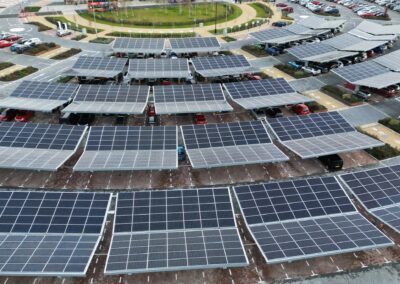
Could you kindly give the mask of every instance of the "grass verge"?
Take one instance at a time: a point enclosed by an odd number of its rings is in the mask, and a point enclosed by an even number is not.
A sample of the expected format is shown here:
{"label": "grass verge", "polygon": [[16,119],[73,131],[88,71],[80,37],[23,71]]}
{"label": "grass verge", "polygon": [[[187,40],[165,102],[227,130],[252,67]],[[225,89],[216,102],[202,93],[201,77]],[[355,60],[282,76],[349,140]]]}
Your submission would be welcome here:
{"label": "grass verge", "polygon": [[351,106],[360,104],[364,101],[362,99],[357,97],[350,93],[348,93],[337,87],[332,85],[324,85],[320,90],[325,93],[346,104]]}
{"label": "grass verge", "polygon": [[112,43],[110,42],[114,41],[114,38],[98,37],[96,38],[88,41],[92,43],[107,44]]}
{"label": "grass verge", "polygon": [[229,36],[225,36],[221,38],[227,42],[231,42],[236,41],[238,40],[234,38]]}
{"label": "grass verge", "polygon": [[27,6],[23,8],[24,12],[29,13],[33,13],[37,12],[42,8],[39,6]]}
{"label": "grass verge", "polygon": [[17,80],[34,73],[39,70],[37,68],[30,66],[23,69],[15,71],[15,72],[9,74],[2,77],[0,77],[0,81],[4,81],[6,82],[13,81]]}
{"label": "grass verge", "polygon": [[400,121],[399,119],[391,118],[386,118],[384,119],[378,121],[378,122],[394,131],[398,133],[400,133]]}
{"label": "grass verge", "polygon": [[[400,151],[394,148],[388,144],[383,145],[385,146],[376,147],[369,149],[364,150],[369,154],[375,158],[379,160],[382,160],[398,156],[400,155]],[[357,128],[358,131],[366,135],[376,139],[379,140],[376,136],[368,133],[364,131],[360,128]]]}
{"label": "grass verge", "polygon": [[261,3],[251,3],[248,5],[255,9],[257,14],[256,15],[257,18],[268,18],[272,17],[273,13],[271,9],[267,6]]}
{"label": "grass verge", "polygon": [[278,64],[274,66],[274,67],[284,72],[297,79],[306,78],[306,77],[310,77],[311,75],[301,70],[295,70],[288,65],[284,64]]}
{"label": "grass verge", "polygon": [[71,38],[71,40],[78,41],[79,41],[87,37],[86,35],[80,34],[82,35],[78,35]]}
{"label": "grass verge", "polygon": [[118,32],[113,32],[105,34],[108,36],[119,37],[145,38],[172,38],[191,37],[195,37],[197,33],[192,32],[180,33],[138,33]]}
{"label": "grass verge", "polygon": [[58,54],[51,58],[51,59],[58,60],[62,60],[68,58],[77,54],[81,52],[81,49],[72,48],[62,53]]}
{"label": "grass verge", "polygon": [[251,54],[256,57],[265,57],[269,56],[265,51],[263,46],[259,45],[245,45],[247,46],[243,46],[241,49]]}
{"label": "grass verge", "polygon": [[313,101],[315,102],[310,102],[304,103],[307,105],[311,112],[316,113],[320,112],[324,112],[327,111],[327,108],[321,104],[317,102]]}
{"label": "grass verge", "polygon": [[[76,26],[75,23],[72,22],[66,19],[65,17],[61,16],[53,16],[51,17],[45,17],[46,20],[53,24],[57,25],[57,21],[59,21],[62,23],[67,23],[69,28],[70,29],[76,31],[82,31],[83,28],[86,28],[87,33],[94,34],[95,34],[95,29],[91,27],[80,25]],[[97,31],[98,33],[104,31],[101,29],[97,29]]]}
{"label": "grass verge", "polygon": [[13,66],[16,65],[10,62],[0,62],[0,70],[2,70]]}
{"label": "grass verge", "polygon": [[59,46],[52,42],[50,43],[43,43],[36,45],[36,46],[24,51],[23,54],[34,56],[36,56],[42,53],[43,53],[59,48]]}
{"label": "grass verge", "polygon": [[[268,20],[265,19],[254,19],[240,25],[236,25],[231,27],[227,27],[227,33],[232,33],[241,31],[253,28],[259,26],[263,24]],[[210,33],[219,35],[224,33],[224,29],[217,29],[215,33],[215,30],[213,29],[208,31],[210,32]]]}

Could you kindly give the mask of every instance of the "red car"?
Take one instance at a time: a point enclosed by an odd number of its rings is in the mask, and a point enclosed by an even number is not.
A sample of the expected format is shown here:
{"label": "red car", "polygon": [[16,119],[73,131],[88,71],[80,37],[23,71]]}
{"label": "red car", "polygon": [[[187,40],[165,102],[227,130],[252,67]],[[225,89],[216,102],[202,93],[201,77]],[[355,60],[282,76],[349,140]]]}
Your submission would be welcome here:
{"label": "red car", "polygon": [[155,106],[153,104],[149,104],[148,106],[147,113],[148,116],[155,116],[156,114],[155,110]]}
{"label": "red car", "polygon": [[2,48],[9,47],[15,43],[15,41],[1,40],[0,41],[0,48]]}
{"label": "red car", "polygon": [[297,104],[292,107],[292,110],[298,115],[307,115],[311,113],[307,105],[303,104]]}
{"label": "red car", "polygon": [[375,16],[375,14],[371,12],[363,12],[359,14],[360,17],[365,18],[370,18]]}
{"label": "red car", "polygon": [[366,91],[380,95],[386,98],[391,98],[396,96],[397,94],[397,88],[392,86],[390,86],[388,87],[379,89],[373,88],[362,88],[363,91],[367,90]]}
{"label": "red car", "polygon": [[172,83],[170,81],[164,80],[161,82],[161,85],[166,86],[172,85]]}
{"label": "red car", "polygon": [[283,3],[280,3],[276,4],[276,7],[287,7],[288,5]]}
{"label": "red car", "polygon": [[198,125],[202,125],[207,124],[207,122],[206,117],[202,114],[196,114],[194,118],[194,123]]}
{"label": "red car", "polygon": [[289,6],[286,7],[280,10],[290,13],[293,13],[293,8]]}
{"label": "red car", "polygon": [[34,112],[32,111],[18,111],[17,115],[15,117],[15,121],[20,122],[26,122],[30,120],[34,115]]}
{"label": "red car", "polygon": [[260,77],[262,76],[250,74],[246,74],[245,77],[249,80],[259,80],[263,79]]}
{"label": "red car", "polygon": [[14,119],[17,114],[17,110],[13,109],[7,109],[3,111],[0,115],[0,121],[10,121],[14,120]]}
{"label": "red car", "polygon": [[21,36],[17,35],[8,35],[10,36],[5,36],[7,37],[3,38],[3,40],[12,41],[16,41],[22,38]]}

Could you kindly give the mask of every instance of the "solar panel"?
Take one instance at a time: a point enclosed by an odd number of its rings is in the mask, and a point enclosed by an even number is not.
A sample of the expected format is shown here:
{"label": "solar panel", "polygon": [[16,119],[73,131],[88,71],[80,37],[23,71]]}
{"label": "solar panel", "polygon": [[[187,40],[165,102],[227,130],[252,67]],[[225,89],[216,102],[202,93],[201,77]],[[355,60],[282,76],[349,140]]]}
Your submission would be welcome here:
{"label": "solar panel", "polygon": [[356,82],[360,80],[365,79],[371,78],[378,75],[388,73],[389,71],[388,69],[372,61],[368,61],[364,62],[351,65],[336,69],[333,72],[347,81],[352,82]]}
{"label": "solar panel", "polygon": [[232,111],[233,109],[226,101],[223,91],[220,84],[199,84],[197,85],[181,85],[159,86],[155,86],[153,90],[156,112],[158,114],[183,113],[210,112],[223,111]]}
{"label": "solar panel", "polygon": [[250,121],[246,122],[238,122],[223,124],[191,125],[185,125],[181,127],[185,144],[191,164],[195,168],[204,168],[233,165],[261,163],[282,161],[288,159],[271,141],[269,136],[262,122],[258,121]]}
{"label": "solar panel", "polygon": [[109,193],[89,193],[55,192],[0,192],[0,202],[1,206],[0,219],[0,234],[9,233],[14,233],[25,234],[29,233],[68,234],[99,234],[101,233],[110,197]]}
{"label": "solar panel", "polygon": [[165,47],[165,39],[161,38],[129,38],[123,37],[125,38],[117,38],[114,40],[113,47],[114,52],[140,53],[152,53],[161,54]]}
{"label": "solar panel", "polygon": [[129,65],[129,69],[128,73],[131,78],[140,79],[163,78],[187,78],[190,74],[188,60],[184,58],[168,59],[163,58],[161,59],[131,59]]}
{"label": "solar panel", "polygon": [[1,210],[0,215],[0,275],[17,276],[85,276],[87,270],[103,231],[108,208],[110,203],[111,195],[106,193],[60,192],[19,191],[2,191],[0,195]]}
{"label": "solar panel", "polygon": [[243,55],[229,55],[227,56],[220,56],[200,57],[196,57],[192,59],[192,61],[195,71],[204,77],[215,77],[219,76],[240,74],[245,73],[251,71],[251,65]]}
{"label": "solar panel", "polygon": [[101,126],[97,127],[91,127],[84,153],[75,165],[74,170],[83,171],[88,170],[92,171],[99,170],[109,170],[113,169],[124,170],[157,169],[172,169],[177,168],[177,128],[173,126],[142,127],[140,126],[119,126],[115,127],[109,126]]}
{"label": "solar panel", "polygon": [[146,106],[150,90],[149,87],[133,85],[82,85],[76,95],[74,101],[63,110],[63,112],[80,113],[115,113],[142,114]]}
{"label": "solar panel", "polygon": [[128,60],[123,58],[104,57],[86,56],[80,56],[73,65],[71,70],[66,72],[65,75],[78,76],[101,77],[112,77],[116,76],[120,73],[122,73]]}
{"label": "solar panel", "polygon": [[248,264],[238,232],[234,217],[230,194],[228,188],[217,188],[205,189],[195,189],[118,193],[114,231],[105,271],[106,275],[113,274],[170,271],[188,269],[221,268],[243,266]]}
{"label": "solar panel", "polygon": [[393,229],[398,232],[400,232],[400,205],[392,205],[394,206],[384,207],[380,207],[370,211],[370,213],[380,220],[385,224],[386,224]]}
{"label": "solar panel", "polygon": [[275,79],[259,80],[234,82],[230,83],[225,83],[224,86],[232,100],[234,101],[246,109],[253,109],[276,106],[281,106],[291,104],[308,102],[312,100],[297,93],[289,84],[285,79],[281,78]]}
{"label": "solar panel", "polygon": [[333,47],[337,49],[345,49],[350,46],[358,44],[361,42],[365,41],[364,40],[358,37],[352,35],[348,33],[344,33],[344,34],[339,35],[329,39],[325,40],[324,43]]}
{"label": "solar panel", "polygon": [[381,141],[377,140],[358,132],[337,112],[326,112],[324,113],[316,113],[305,116],[296,116],[272,119],[267,119],[268,124],[280,142],[301,157],[304,159],[345,152],[365,149],[384,145]]}
{"label": "solar panel", "polygon": [[324,43],[318,42],[319,43],[314,43],[297,46],[287,49],[286,50],[292,55],[299,59],[304,59],[318,55],[319,55],[336,51],[336,49]]}
{"label": "solar panel", "polygon": [[251,36],[255,38],[261,42],[269,41],[274,39],[281,38],[293,35],[293,33],[285,29],[264,29],[266,30],[250,33]]}
{"label": "solar panel", "polygon": [[379,64],[394,71],[399,72],[400,72],[400,52],[398,49],[397,51],[391,52],[385,55],[375,58],[374,61]]}
{"label": "solar panel", "polygon": [[68,102],[74,95],[79,86],[75,84],[63,84],[44,82],[28,81],[24,81],[17,86],[17,87],[9,96],[0,100],[0,107],[6,108],[19,109],[38,111],[45,111],[49,112]]}
{"label": "solar panel", "polygon": [[221,47],[216,37],[195,37],[193,38],[173,38],[169,39],[171,46],[172,51],[180,53],[203,52],[211,52],[220,50]]}
{"label": "solar panel", "polygon": [[240,186],[233,187],[243,215],[253,237],[268,263],[276,263],[361,250],[378,248],[393,245],[392,241],[365,219],[356,209],[335,177],[317,177],[305,179]]}
{"label": "solar panel", "polygon": [[313,31],[309,28],[300,24],[294,23],[293,23],[283,28],[293,33],[298,34],[314,34],[314,31]]}

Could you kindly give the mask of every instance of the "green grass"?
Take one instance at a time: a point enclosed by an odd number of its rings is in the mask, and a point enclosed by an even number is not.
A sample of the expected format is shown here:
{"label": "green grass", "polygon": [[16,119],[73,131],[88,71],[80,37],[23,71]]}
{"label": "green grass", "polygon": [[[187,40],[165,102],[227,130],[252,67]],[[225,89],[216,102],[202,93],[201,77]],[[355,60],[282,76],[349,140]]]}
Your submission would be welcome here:
{"label": "green grass", "polygon": [[357,97],[350,93],[346,92],[339,88],[335,86],[331,85],[326,85],[321,88],[321,91],[327,94],[332,96],[340,101],[341,101],[348,105],[356,105],[362,103],[362,99]]}
{"label": "green grass", "polygon": [[59,46],[52,42],[50,43],[43,43],[39,44],[34,47],[31,48],[24,51],[23,54],[34,56],[53,50],[57,48],[59,48]]}
{"label": "green grass", "polygon": [[38,31],[40,32],[49,30],[53,29],[49,27],[48,26],[43,24],[39,22],[29,22],[26,24],[29,24],[34,25],[38,27]]}
{"label": "green grass", "polygon": [[[227,27],[227,33],[232,33],[241,31],[255,27],[259,26],[265,23],[266,20],[264,19],[254,19],[247,22],[240,25],[241,26],[237,25],[232,27]],[[209,30],[210,33],[219,35],[224,33],[224,29],[217,29],[217,30],[216,34],[214,29],[211,30]],[[254,26],[252,25],[254,21]],[[259,21],[258,25],[257,22],[257,21]],[[246,25],[247,23],[247,27]]]}
{"label": "green grass", "polygon": [[378,121],[378,122],[389,128],[394,131],[398,133],[400,133],[400,121],[399,119],[391,118],[387,118],[383,119]]}
{"label": "green grass", "polygon": [[71,38],[71,40],[78,41],[79,41],[87,37],[86,35],[80,34],[82,35],[78,35]]}
{"label": "green grass", "polygon": [[306,77],[310,77],[311,75],[301,70],[295,70],[288,65],[284,64],[278,64],[274,66],[274,67],[284,72],[297,79],[306,78]]}
{"label": "green grass", "polygon": [[243,46],[241,49],[255,56],[256,57],[267,57],[268,55],[265,50],[264,46],[260,45],[245,45],[247,46]]}
{"label": "green grass", "polygon": [[112,43],[110,42],[114,41],[114,38],[98,37],[96,38],[88,41],[92,43],[107,44]]}
{"label": "green grass", "polygon": [[38,69],[34,67],[30,66],[25,68],[14,72],[9,74],[2,77],[0,77],[0,81],[6,81],[4,82],[14,81],[22,78],[38,71]]}
{"label": "green grass", "polygon": [[197,33],[192,32],[182,33],[138,33],[118,32],[113,32],[105,34],[108,36],[119,37],[145,38],[174,38],[191,37],[195,37]]}
{"label": "green grass", "polygon": [[[99,23],[115,26],[131,27],[150,28],[183,28],[192,27],[196,24],[203,23],[205,26],[214,24],[216,19],[218,24],[226,21],[226,14],[228,22],[238,17],[242,14],[242,10],[237,6],[232,4],[220,3],[215,4],[213,3],[200,3],[198,4],[192,4],[190,8],[188,5],[172,5],[153,7],[145,7],[130,9],[124,9],[117,11],[111,11],[100,13],[96,13],[96,21]],[[89,21],[93,21],[93,14],[86,12],[78,14],[82,17]]]}
{"label": "green grass", "polygon": [[234,38],[229,36],[225,36],[221,38],[227,42],[231,42],[236,41],[238,40]]}
{"label": "green grass", "polygon": [[248,5],[255,9],[257,14],[256,15],[257,18],[270,18],[273,14],[272,10],[267,6],[261,3],[252,3]]}
{"label": "green grass", "polygon": [[[45,17],[46,20],[56,25],[57,25],[57,21],[59,21],[62,23],[67,23],[69,28],[70,29],[72,30],[81,32],[82,30],[82,28],[86,28],[87,33],[94,34],[95,34],[95,30],[94,28],[81,25],[78,25],[78,29],[74,23],[66,19],[65,17],[61,16],[53,16],[51,17]],[[98,29],[97,30],[98,33],[103,31],[104,30]]]}
{"label": "green grass", "polygon": [[34,12],[32,13],[37,12],[42,8],[38,6],[27,6],[25,7],[24,8],[24,12]]}
{"label": "green grass", "polygon": [[[365,149],[366,152],[375,158],[379,160],[382,160],[398,156],[400,155],[400,151],[395,148],[394,148],[388,144],[386,144],[383,146],[377,147],[369,149]],[[358,131],[362,133],[378,140],[379,140],[377,136],[371,134],[364,131],[360,128],[357,128]]]}
{"label": "green grass", "polygon": [[62,60],[68,58],[77,54],[81,52],[81,49],[72,48],[62,53],[58,54],[51,58],[51,59],[58,60]]}
{"label": "green grass", "polygon": [[0,62],[0,70],[1,70],[14,66],[14,64],[10,62]]}

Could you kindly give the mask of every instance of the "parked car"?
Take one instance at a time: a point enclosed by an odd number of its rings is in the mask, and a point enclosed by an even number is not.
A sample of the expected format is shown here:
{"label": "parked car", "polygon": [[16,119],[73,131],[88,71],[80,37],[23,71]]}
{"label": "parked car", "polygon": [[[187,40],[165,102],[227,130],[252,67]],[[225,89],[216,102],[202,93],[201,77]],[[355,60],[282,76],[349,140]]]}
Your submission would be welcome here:
{"label": "parked car", "polygon": [[15,43],[16,42],[5,40],[0,40],[0,48],[2,48],[9,47]]}
{"label": "parked car", "polygon": [[300,61],[290,61],[287,63],[292,69],[297,70],[301,69],[305,64],[304,62]]}
{"label": "parked car", "polygon": [[184,161],[186,158],[186,153],[185,149],[183,145],[178,145],[177,149],[178,155],[178,161]]}
{"label": "parked car", "polygon": [[2,38],[2,40],[12,41],[16,41],[22,38],[23,37],[19,35],[9,34],[9,35]]}
{"label": "parked car", "polygon": [[69,30],[57,30],[56,35],[59,37],[63,37],[69,35],[70,35],[73,33]]}
{"label": "parked car", "polygon": [[274,22],[273,21],[272,26],[277,27],[283,27],[287,25],[287,22],[281,21],[277,21],[279,22]]}
{"label": "parked car", "polygon": [[379,89],[373,88],[362,88],[363,91],[365,91],[377,94],[387,98],[391,98],[397,95],[398,91],[396,87],[392,86],[390,86],[388,87]]}
{"label": "parked car", "polygon": [[149,104],[147,110],[147,115],[150,116],[154,116],[156,115],[155,108],[154,104]]}
{"label": "parked car", "polygon": [[307,115],[311,113],[311,112],[307,105],[303,104],[297,104],[293,106],[292,107],[292,111],[298,115]]}
{"label": "parked car", "polygon": [[194,124],[198,125],[202,125],[207,124],[207,122],[206,118],[204,114],[196,114],[194,117]]}
{"label": "parked car", "polygon": [[327,170],[332,171],[337,171],[342,169],[343,167],[343,161],[340,157],[340,156],[336,154],[334,154],[330,155],[322,156],[318,158],[319,160],[324,166]]}
{"label": "parked car", "polygon": [[272,118],[283,117],[283,114],[281,109],[276,107],[272,107],[270,108],[266,108],[265,110],[265,114]]}
{"label": "parked car", "polygon": [[305,73],[312,74],[314,76],[321,74],[321,70],[316,69],[309,66],[304,66],[301,68]]}
{"label": "parked car", "polygon": [[276,56],[280,54],[280,50],[278,48],[274,47],[270,47],[266,49],[266,51],[269,55]]}
{"label": "parked car", "polygon": [[24,45],[29,46],[35,46],[42,43],[40,39],[38,38],[30,38],[32,39],[28,39],[25,43],[24,41]]}
{"label": "parked car", "polygon": [[287,7],[288,5],[284,3],[278,3],[277,2],[276,7]]}
{"label": "parked car", "polygon": [[20,122],[26,122],[30,120],[34,115],[34,113],[33,111],[29,111],[22,110],[18,111],[16,116],[15,117],[15,121]]}
{"label": "parked car", "polygon": [[21,54],[25,51],[31,48],[32,47],[27,45],[21,44],[23,45],[19,45],[15,47],[15,49],[16,53]]}
{"label": "parked car", "polygon": [[10,121],[14,120],[14,119],[17,114],[17,110],[13,109],[5,109],[0,115],[0,121]]}
{"label": "parked car", "polygon": [[330,6],[326,6],[323,10],[325,13],[334,14],[339,14],[339,9],[334,5],[328,5]]}
{"label": "parked car", "polygon": [[353,95],[365,101],[368,101],[371,96],[372,95],[368,92],[362,91],[355,91]]}
{"label": "parked car", "polygon": [[28,40],[24,39],[21,39],[19,40],[10,46],[10,50],[13,52],[15,52],[17,48],[18,47],[22,45],[24,45],[24,43]]}
{"label": "parked car", "polygon": [[288,13],[293,13],[294,9],[293,11],[293,7],[287,6],[288,7],[284,7],[284,8],[280,10]]}

